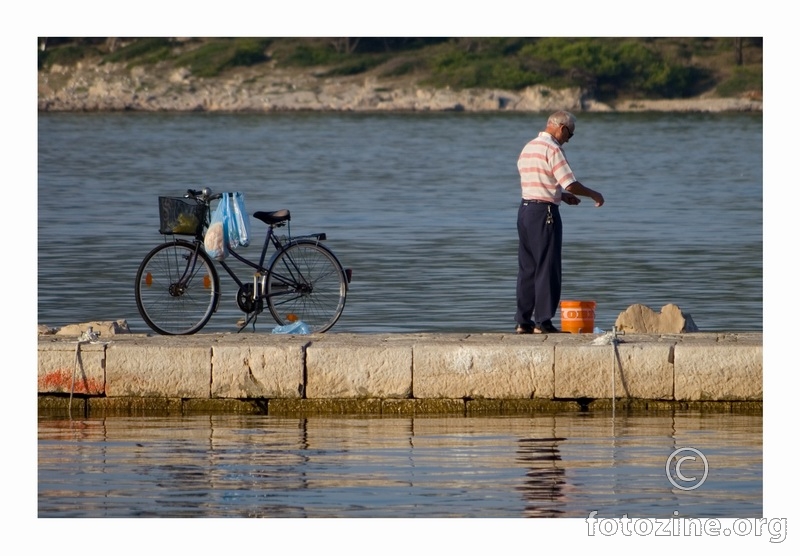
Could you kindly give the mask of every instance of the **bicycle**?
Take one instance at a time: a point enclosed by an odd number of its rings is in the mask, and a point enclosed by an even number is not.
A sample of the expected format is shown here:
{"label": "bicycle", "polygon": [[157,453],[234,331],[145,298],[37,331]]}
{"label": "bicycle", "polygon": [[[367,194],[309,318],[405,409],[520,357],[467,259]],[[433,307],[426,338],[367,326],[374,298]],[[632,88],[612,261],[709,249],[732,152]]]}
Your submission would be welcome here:
{"label": "bicycle", "polygon": [[[222,267],[238,286],[236,302],[246,317],[238,332],[255,321],[266,305],[274,320],[280,325],[304,322],[312,333],[321,333],[330,329],[342,315],[353,270],[344,268],[332,251],[320,242],[327,240],[325,232],[293,237],[289,231],[282,239],[274,230],[291,222],[290,212],[285,209],[271,212],[257,211],[251,216],[269,226],[258,261],[251,261],[229,247],[227,251],[232,257],[254,270],[252,279],[242,280],[225,260],[213,260],[204,249],[204,235],[210,224],[211,202],[233,193],[213,193],[209,187],[200,191],[189,189],[184,197],[159,197],[160,233],[166,236],[193,236],[192,240],[173,237],[150,251],[143,259],[137,271],[135,285],[135,298],[140,315],[151,329],[162,335],[187,335],[196,333],[206,325],[216,311],[220,300],[220,275],[214,262]],[[265,262],[270,245],[275,249],[269,260]]]}

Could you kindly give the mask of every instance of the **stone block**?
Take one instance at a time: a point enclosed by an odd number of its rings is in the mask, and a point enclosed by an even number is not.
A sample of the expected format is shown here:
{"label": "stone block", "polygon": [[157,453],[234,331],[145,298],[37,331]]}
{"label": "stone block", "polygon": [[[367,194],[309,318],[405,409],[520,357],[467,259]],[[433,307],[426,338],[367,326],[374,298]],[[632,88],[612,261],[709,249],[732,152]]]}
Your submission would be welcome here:
{"label": "stone block", "polygon": [[573,400],[559,400],[540,398],[533,399],[505,399],[501,400],[479,399],[466,401],[466,412],[468,416],[491,415],[511,415],[545,413],[564,411],[575,411],[581,407]]}
{"label": "stone block", "polygon": [[386,342],[376,341],[370,342],[360,341],[338,342],[334,340],[315,342],[306,348],[306,397],[310,399],[319,398],[407,398],[411,396],[412,374],[412,349],[410,343]]}
{"label": "stone block", "polygon": [[66,393],[100,395],[105,394],[105,346],[101,344],[81,344],[78,350],[77,342],[40,342],[38,348],[38,359],[37,380],[39,393]]}
{"label": "stone block", "polygon": [[540,343],[522,342],[518,337],[506,342],[490,341],[435,342],[416,345],[414,349],[413,374],[413,393],[415,398],[482,398],[505,399],[549,398],[553,396],[553,373],[554,347]]}
{"label": "stone block", "polygon": [[125,396],[179,398],[210,398],[211,372],[211,348],[206,346],[158,343],[116,342],[107,346],[106,365],[106,395],[110,397]]}
{"label": "stone block", "polygon": [[71,400],[69,397],[61,396],[40,395],[38,398],[38,411],[39,415],[46,415],[50,417],[61,416],[67,417],[71,415],[75,417],[79,416],[83,416],[87,414],[87,407],[88,401],[92,398],[73,397]]}
{"label": "stone block", "polygon": [[[612,393],[618,398],[673,399],[673,367],[671,361],[672,344],[655,343],[643,344],[620,343],[615,351],[613,345],[598,346],[588,345],[562,344],[555,348],[555,398],[612,398]],[[614,382],[612,386],[612,368],[614,372]]]}
{"label": "stone block", "polygon": [[94,417],[120,415],[124,416],[165,415],[180,415],[184,414],[183,400],[179,398],[151,397],[137,397],[130,396],[122,397],[87,398],[89,416]]}
{"label": "stone block", "polygon": [[213,399],[194,399],[182,401],[182,410],[184,414],[193,413],[197,413],[209,415],[218,414],[239,414],[262,415],[267,414],[268,400],[262,400],[248,399],[244,400],[227,398],[220,399],[217,398]]}
{"label": "stone block", "polygon": [[217,345],[213,346],[211,396],[215,398],[301,398],[303,391],[304,353],[304,343],[286,339],[286,342],[265,344],[251,343],[243,345]]}
{"label": "stone block", "polygon": [[763,350],[761,345],[726,343],[705,345],[681,344],[675,346],[674,358],[675,378],[675,399],[692,401],[709,400],[763,400]]}
{"label": "stone block", "polygon": [[382,416],[414,416],[451,414],[461,416],[465,415],[465,403],[463,399],[389,399],[382,400],[381,409]]}
{"label": "stone block", "polygon": [[268,403],[268,414],[275,416],[333,415],[359,415],[368,414],[377,415],[381,413],[381,399],[320,399],[271,399]]}

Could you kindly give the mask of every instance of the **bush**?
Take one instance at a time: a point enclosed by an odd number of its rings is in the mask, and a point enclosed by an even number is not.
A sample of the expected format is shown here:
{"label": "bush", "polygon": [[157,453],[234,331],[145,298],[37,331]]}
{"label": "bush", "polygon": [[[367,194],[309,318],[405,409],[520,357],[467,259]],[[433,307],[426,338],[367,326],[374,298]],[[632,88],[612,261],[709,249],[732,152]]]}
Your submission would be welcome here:
{"label": "bush", "polygon": [[449,86],[456,89],[477,88],[493,88],[517,90],[542,82],[541,74],[524,65],[518,56],[504,54],[505,43],[496,41],[484,42],[477,46],[473,43],[461,42],[462,46],[466,45],[467,49],[454,49],[442,52],[431,63],[431,76],[426,82],[435,86]]}
{"label": "bush", "polygon": [[735,67],[732,76],[720,83],[717,87],[717,94],[724,97],[728,97],[737,96],[749,91],[761,91],[763,88],[763,74],[760,67],[756,68],[742,67]]}
{"label": "bush", "polygon": [[111,53],[104,56],[103,61],[113,63],[127,62],[130,65],[155,63],[167,59],[171,52],[172,46],[170,39],[166,38],[142,38],[134,41]]}
{"label": "bush", "polygon": [[175,64],[181,66],[187,66],[194,75],[201,77],[213,77],[230,68],[251,66],[268,60],[265,52],[271,41],[267,39],[243,39],[224,39],[212,40],[200,46],[181,55],[175,60]]}
{"label": "bush", "polygon": [[387,78],[400,77],[422,71],[424,71],[428,68],[428,64],[423,60],[401,60],[386,69],[381,73],[381,77]]}
{"label": "bush", "polygon": [[673,98],[690,94],[696,73],[692,68],[666,60],[650,41],[635,39],[596,39],[544,38],[527,45],[520,50],[520,55],[531,58],[548,67],[548,84],[552,86],[575,86],[585,88],[601,99],[613,97],[620,94],[639,96]]}
{"label": "bush", "polygon": [[367,71],[382,64],[387,60],[387,56],[356,56],[355,59],[351,59],[346,63],[337,66],[322,75],[326,76],[343,76],[356,75]]}
{"label": "bush", "polygon": [[230,60],[226,67],[249,67],[267,61],[267,57],[265,53],[271,42],[269,39],[238,39],[234,41],[232,53]]}
{"label": "bush", "polygon": [[46,67],[50,67],[55,64],[65,66],[73,66],[80,61],[92,55],[97,53],[96,49],[89,47],[73,44],[69,44],[61,46],[46,48],[43,52],[40,48],[38,51],[38,69],[42,69]]}
{"label": "bush", "polygon": [[340,62],[345,56],[337,52],[330,46],[321,46],[300,44],[290,52],[279,60],[281,64],[287,66],[308,67],[328,65]]}

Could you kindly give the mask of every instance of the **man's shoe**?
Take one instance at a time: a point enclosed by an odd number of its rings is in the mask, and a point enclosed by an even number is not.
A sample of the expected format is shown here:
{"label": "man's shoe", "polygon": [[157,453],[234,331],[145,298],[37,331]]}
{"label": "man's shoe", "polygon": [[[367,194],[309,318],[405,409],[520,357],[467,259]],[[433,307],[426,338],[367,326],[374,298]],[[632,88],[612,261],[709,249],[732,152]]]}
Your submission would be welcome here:
{"label": "man's shoe", "polygon": [[515,331],[518,334],[530,334],[534,333],[534,328],[532,325],[528,324],[517,324]]}
{"label": "man's shoe", "polygon": [[549,323],[534,327],[533,333],[539,334],[550,333],[563,333],[559,330],[551,324],[553,323]]}

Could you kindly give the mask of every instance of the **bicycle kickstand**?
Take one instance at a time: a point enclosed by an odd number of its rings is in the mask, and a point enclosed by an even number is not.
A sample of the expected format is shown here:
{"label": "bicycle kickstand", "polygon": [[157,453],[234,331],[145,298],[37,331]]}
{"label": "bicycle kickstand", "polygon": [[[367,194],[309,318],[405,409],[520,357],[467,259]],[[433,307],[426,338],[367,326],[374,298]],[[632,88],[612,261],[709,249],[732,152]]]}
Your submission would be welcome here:
{"label": "bicycle kickstand", "polygon": [[253,332],[255,332],[255,326],[258,314],[257,311],[249,314],[247,318],[237,331],[237,333],[241,332],[252,321]]}

